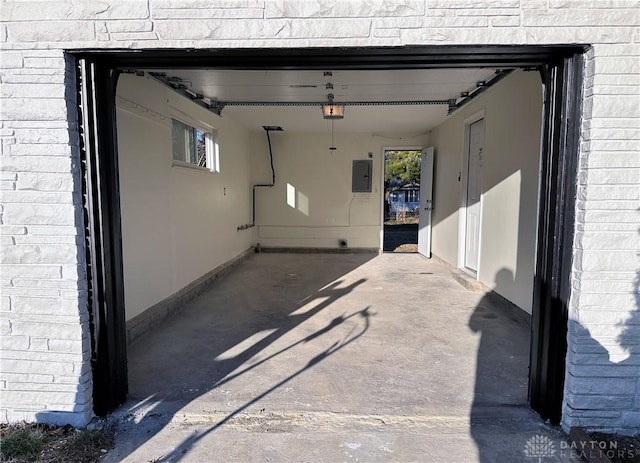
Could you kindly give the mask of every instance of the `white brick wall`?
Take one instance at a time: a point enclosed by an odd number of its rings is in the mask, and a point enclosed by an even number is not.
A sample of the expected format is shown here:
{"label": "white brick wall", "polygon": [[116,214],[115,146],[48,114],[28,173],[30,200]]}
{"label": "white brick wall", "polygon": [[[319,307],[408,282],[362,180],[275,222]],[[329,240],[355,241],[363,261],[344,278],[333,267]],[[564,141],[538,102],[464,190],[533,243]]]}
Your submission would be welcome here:
{"label": "white brick wall", "polygon": [[[639,231],[640,177],[640,47],[636,28],[634,44],[597,44],[587,55],[584,109],[576,221],[575,256],[570,316],[565,403],[563,421],[565,426],[582,425],[592,428],[611,429],[632,433],[640,429],[640,239]],[[637,23],[638,9],[631,16]],[[608,18],[614,18],[613,12],[608,11]]]}
{"label": "white brick wall", "polygon": [[637,0],[377,0],[340,2],[280,0],[119,0],[25,1],[7,0],[2,4],[0,29],[2,121],[0,126],[2,270],[1,332],[2,336],[2,420],[42,418],[83,424],[91,414],[87,313],[80,208],[77,130],[73,110],[73,73],[61,50],[91,48],[373,46],[479,44],[593,44],[587,60],[576,226],[576,237],[564,426],[582,425],[634,431],[640,426],[640,320],[638,303],[640,170],[640,4]]}
{"label": "white brick wall", "polygon": [[67,104],[74,104],[72,75],[60,50],[25,50],[20,52],[3,50],[1,64],[2,127],[0,132],[2,177],[2,210],[0,230],[2,241],[0,257],[2,263],[1,350],[1,399],[0,419],[7,421],[32,420],[83,425],[92,417],[91,395],[90,352],[86,298],[87,285],[83,273],[64,271],[69,266],[84,268],[84,252],[81,220],[77,139],[73,117],[68,115]]}

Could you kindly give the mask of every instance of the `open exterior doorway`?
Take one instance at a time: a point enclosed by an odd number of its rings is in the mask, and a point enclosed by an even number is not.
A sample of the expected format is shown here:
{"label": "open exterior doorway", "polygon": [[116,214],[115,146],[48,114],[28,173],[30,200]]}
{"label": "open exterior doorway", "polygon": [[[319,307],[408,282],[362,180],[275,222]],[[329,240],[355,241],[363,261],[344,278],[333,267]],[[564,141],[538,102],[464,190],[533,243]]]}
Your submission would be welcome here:
{"label": "open exterior doorway", "polygon": [[383,252],[406,252],[413,253],[418,252],[418,233],[420,216],[420,200],[421,150],[413,148],[384,149],[384,187]]}

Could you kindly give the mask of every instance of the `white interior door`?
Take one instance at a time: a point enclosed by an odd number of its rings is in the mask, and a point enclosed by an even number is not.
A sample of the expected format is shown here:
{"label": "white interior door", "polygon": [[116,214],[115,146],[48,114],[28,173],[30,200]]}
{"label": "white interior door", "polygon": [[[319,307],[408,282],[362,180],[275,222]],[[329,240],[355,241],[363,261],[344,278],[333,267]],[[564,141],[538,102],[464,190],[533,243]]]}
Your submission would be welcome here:
{"label": "white interior door", "polygon": [[427,147],[422,150],[421,155],[420,188],[420,201],[419,218],[418,241],[418,252],[426,257],[431,258],[431,220],[433,181],[434,151],[434,147]]}
{"label": "white interior door", "polygon": [[484,144],[484,120],[482,119],[471,124],[469,128],[468,157],[468,163],[466,201],[465,255],[464,264],[466,268],[477,272],[479,259],[479,243],[481,210],[480,209],[481,187],[481,174]]}

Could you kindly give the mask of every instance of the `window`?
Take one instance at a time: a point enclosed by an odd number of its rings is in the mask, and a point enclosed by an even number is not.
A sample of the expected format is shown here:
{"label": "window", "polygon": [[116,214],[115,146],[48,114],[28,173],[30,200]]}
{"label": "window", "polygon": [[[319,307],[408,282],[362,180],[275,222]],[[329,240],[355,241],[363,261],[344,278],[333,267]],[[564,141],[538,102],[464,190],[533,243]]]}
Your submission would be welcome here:
{"label": "window", "polygon": [[218,166],[218,144],[213,133],[197,128],[191,126],[176,119],[172,119],[172,144],[174,165],[199,168],[215,172],[219,171]]}

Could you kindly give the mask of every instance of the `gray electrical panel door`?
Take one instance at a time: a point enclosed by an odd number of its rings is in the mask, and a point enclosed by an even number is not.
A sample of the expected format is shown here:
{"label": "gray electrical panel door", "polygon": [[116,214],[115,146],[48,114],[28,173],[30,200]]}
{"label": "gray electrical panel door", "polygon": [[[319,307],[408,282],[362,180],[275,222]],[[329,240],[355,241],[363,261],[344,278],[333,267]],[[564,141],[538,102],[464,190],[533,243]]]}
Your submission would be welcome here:
{"label": "gray electrical panel door", "polygon": [[352,177],[352,192],[372,192],[372,160],[353,160]]}

